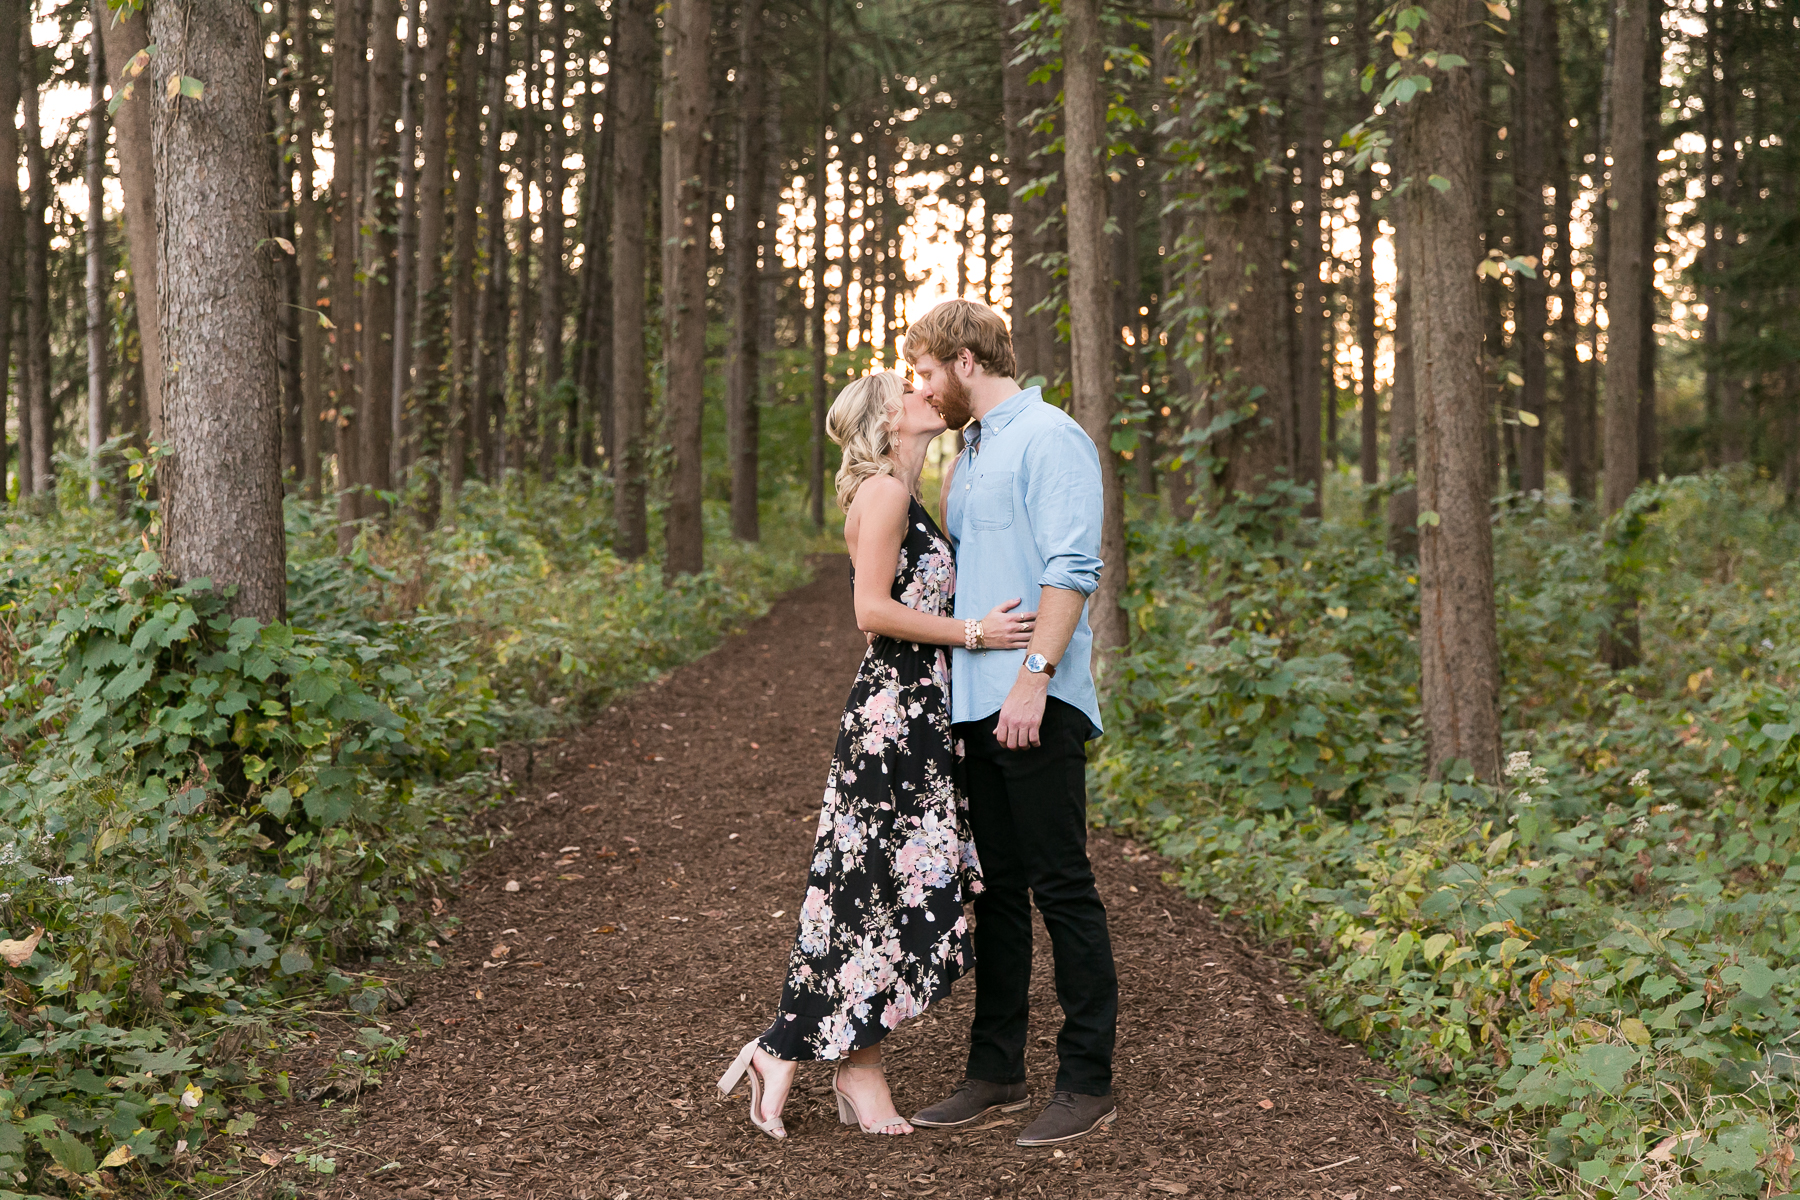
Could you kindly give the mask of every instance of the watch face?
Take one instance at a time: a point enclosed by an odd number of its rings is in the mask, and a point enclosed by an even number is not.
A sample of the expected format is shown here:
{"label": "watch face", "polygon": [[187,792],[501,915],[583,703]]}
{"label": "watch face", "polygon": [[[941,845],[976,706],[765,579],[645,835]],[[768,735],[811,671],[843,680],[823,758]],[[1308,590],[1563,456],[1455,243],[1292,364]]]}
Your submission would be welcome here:
{"label": "watch face", "polygon": [[1041,673],[1047,664],[1046,658],[1041,653],[1033,653],[1028,656],[1025,662],[1026,669],[1033,673]]}

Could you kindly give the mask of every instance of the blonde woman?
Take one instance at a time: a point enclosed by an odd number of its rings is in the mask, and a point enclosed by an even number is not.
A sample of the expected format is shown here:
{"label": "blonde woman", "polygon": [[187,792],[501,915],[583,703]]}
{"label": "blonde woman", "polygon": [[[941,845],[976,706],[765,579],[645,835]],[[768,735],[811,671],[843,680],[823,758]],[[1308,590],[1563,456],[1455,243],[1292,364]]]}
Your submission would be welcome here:
{"label": "blonde woman", "polygon": [[752,1124],[774,1138],[787,1136],[780,1116],[799,1061],[836,1062],[833,1084],[840,1119],[869,1133],[907,1134],[913,1127],[896,1112],[882,1071],[880,1043],[887,1033],[944,995],[974,963],[963,904],[982,887],[953,766],[946,647],[1016,649],[1028,645],[1036,613],[1016,613],[1017,599],[998,605],[979,621],[953,619],[954,554],[917,492],[928,446],[946,423],[897,373],[881,372],[855,381],[838,396],[827,417],[827,433],[844,449],[836,496],[845,512],[857,626],[872,636],[844,713],[829,774],[796,938],[775,1019],[765,1032],[745,1045],[718,1084],[723,1095],[748,1077]]}

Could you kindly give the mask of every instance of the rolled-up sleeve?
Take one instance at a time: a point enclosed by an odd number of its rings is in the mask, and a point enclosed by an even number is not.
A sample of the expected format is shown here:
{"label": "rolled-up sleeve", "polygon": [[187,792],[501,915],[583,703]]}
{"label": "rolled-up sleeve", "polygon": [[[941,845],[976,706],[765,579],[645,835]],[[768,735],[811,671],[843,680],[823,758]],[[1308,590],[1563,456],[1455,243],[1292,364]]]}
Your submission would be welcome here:
{"label": "rolled-up sleeve", "polygon": [[1103,490],[1099,457],[1093,442],[1077,424],[1059,422],[1054,431],[1033,439],[1027,454],[1024,502],[1033,537],[1044,566],[1038,584],[1091,595],[1097,589],[1104,563],[1099,556],[1103,518]]}

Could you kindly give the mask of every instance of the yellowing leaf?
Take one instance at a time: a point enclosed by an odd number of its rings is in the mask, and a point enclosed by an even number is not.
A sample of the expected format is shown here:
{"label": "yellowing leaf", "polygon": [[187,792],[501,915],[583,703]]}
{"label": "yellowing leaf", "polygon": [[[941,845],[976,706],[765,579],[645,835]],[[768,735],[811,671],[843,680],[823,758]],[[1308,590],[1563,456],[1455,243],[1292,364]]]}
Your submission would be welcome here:
{"label": "yellowing leaf", "polygon": [[40,926],[25,938],[16,940],[8,939],[0,940],[0,957],[9,966],[20,967],[32,956],[44,933],[44,928]]}
{"label": "yellowing leaf", "polygon": [[1496,0],[1486,0],[1486,7],[1491,14],[1501,20],[1510,20],[1510,14],[1507,5]]}
{"label": "yellowing leaf", "polygon": [[284,237],[277,236],[272,239],[289,255],[294,255],[296,252],[293,243]]}
{"label": "yellowing leaf", "polygon": [[1652,1038],[1647,1026],[1639,1019],[1635,1017],[1628,1017],[1621,1022],[1620,1031],[1627,1041],[1638,1046],[1647,1047],[1651,1044]]}
{"label": "yellowing leaf", "polygon": [[182,96],[197,100],[203,98],[205,84],[196,78],[184,75],[179,77],[179,91]]}
{"label": "yellowing leaf", "polygon": [[1508,384],[1515,387],[1519,387],[1523,385],[1522,377],[1515,372],[1508,371],[1506,375],[1506,380]]}
{"label": "yellowing leaf", "polygon": [[166,98],[173,99],[178,95],[181,89],[181,78],[179,74],[172,73],[168,78],[166,82],[165,93]]}
{"label": "yellowing leaf", "polygon": [[1530,427],[1538,427],[1540,424],[1540,420],[1536,414],[1523,410],[1519,410],[1518,417],[1521,423]]}
{"label": "yellowing leaf", "polygon": [[136,52],[121,71],[121,76],[136,79],[147,67],[150,61],[152,47],[147,47]]}
{"label": "yellowing leaf", "polygon": [[112,1148],[99,1164],[99,1169],[107,1169],[121,1166],[131,1161],[135,1156],[129,1144],[125,1143],[119,1143]]}

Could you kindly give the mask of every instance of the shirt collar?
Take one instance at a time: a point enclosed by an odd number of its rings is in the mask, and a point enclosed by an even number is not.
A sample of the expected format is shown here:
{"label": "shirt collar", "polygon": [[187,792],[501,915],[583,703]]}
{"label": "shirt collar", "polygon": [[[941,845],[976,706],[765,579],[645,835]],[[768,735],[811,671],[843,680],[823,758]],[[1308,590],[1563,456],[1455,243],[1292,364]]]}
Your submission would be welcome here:
{"label": "shirt collar", "polygon": [[989,411],[981,421],[975,422],[969,442],[978,445],[981,437],[995,434],[1030,405],[1041,400],[1041,388],[1034,386],[1019,391]]}

